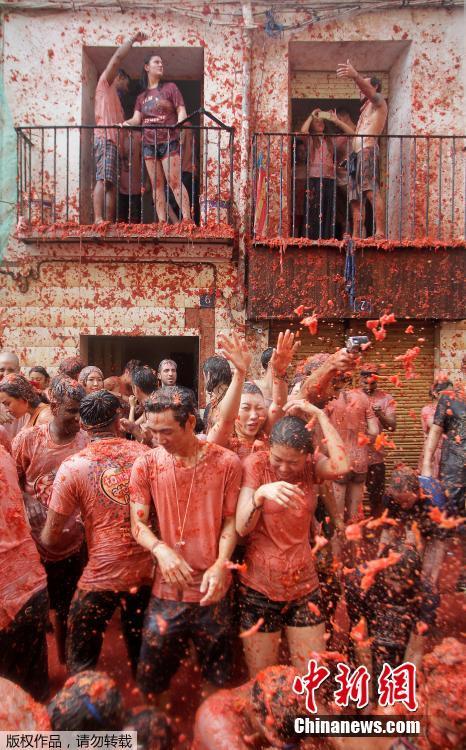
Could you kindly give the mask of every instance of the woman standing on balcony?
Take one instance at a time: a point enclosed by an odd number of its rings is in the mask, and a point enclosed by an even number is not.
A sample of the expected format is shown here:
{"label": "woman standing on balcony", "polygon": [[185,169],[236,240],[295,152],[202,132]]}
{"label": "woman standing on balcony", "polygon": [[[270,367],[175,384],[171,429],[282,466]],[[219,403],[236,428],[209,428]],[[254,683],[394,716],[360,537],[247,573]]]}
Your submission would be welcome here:
{"label": "woman standing on balcony", "polygon": [[145,59],[142,75],[144,90],[137,98],[133,117],[122,124],[129,126],[143,126],[143,153],[146,167],[150,178],[158,221],[164,221],[167,215],[166,194],[166,183],[168,183],[181,210],[183,220],[191,220],[189,198],[186,189],[181,182],[180,147],[180,131],[159,127],[162,126],[173,126],[185,119],[187,115],[182,95],[175,83],[161,82],[163,75],[163,61],[159,55],[151,54]]}
{"label": "woman standing on balcony", "polygon": [[332,139],[325,132],[325,119],[321,116],[327,114],[315,109],[301,127],[301,133],[309,135],[306,145],[307,182],[304,200],[304,215],[302,236],[313,239],[329,239],[333,237],[335,191],[336,187],[336,177]]}

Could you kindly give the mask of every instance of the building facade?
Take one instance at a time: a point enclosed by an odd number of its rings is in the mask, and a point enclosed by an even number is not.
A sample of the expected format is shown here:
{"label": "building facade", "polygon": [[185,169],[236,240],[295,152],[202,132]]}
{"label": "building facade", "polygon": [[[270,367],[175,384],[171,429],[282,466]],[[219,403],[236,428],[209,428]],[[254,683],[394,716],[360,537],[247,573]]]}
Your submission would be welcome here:
{"label": "building facade", "polygon": [[[167,354],[178,360],[185,383],[199,387],[199,364],[216,350],[217,335],[233,328],[244,330],[257,356],[286,325],[302,330],[302,355],[343,346],[348,333],[367,332],[365,321],[393,311],[397,319],[373,354],[385,363],[390,375],[402,371],[394,359],[416,344],[422,349],[417,360],[418,378],[390,388],[402,407],[401,429],[428,399],[428,386],[439,370],[458,375],[466,334],[464,318],[466,130],[464,100],[464,15],[460,2],[395,2],[354,13],[346,3],[314,3],[314,12],[280,3],[181,3],[183,12],[160,2],[151,10],[136,1],[92,8],[86,3],[18,3],[2,2],[2,67],[5,97],[17,132],[17,185],[18,223],[6,244],[1,265],[1,346],[16,350],[25,367],[39,363],[52,370],[63,356],[80,352],[85,359],[104,366],[105,375],[118,373],[126,360],[136,356],[154,365]],[[92,226],[92,128],[95,85],[114,50],[137,29],[149,35],[143,46],[135,45],[123,64],[135,86],[147,51],[154,50],[164,59],[166,79],[178,82],[196,130],[201,216],[197,229],[152,224],[147,193],[142,199],[148,218],[138,225]],[[380,143],[387,238],[352,243],[334,231],[330,240],[310,240],[296,227],[296,131],[313,108],[345,107],[357,117],[359,92],[352,81],[335,77],[336,65],[349,59],[359,71],[378,75],[389,106],[388,124]],[[293,311],[300,305],[320,318],[317,335],[310,334]],[[402,440],[399,455],[414,462],[422,438],[419,432],[411,443]],[[413,324],[414,336],[403,333]]]}

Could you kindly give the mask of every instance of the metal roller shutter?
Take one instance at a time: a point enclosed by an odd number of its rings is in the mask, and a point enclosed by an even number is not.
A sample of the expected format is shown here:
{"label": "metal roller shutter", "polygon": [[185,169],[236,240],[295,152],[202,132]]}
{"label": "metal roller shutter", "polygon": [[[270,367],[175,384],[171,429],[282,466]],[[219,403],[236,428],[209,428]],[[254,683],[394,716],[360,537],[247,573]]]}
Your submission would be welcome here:
{"label": "metal roller shutter", "polygon": [[[434,379],[434,343],[435,327],[431,321],[406,321],[386,326],[387,336],[383,342],[376,342],[365,355],[365,361],[375,361],[386,366],[381,372],[381,388],[393,396],[397,405],[397,430],[393,437],[397,450],[387,450],[386,466],[391,469],[395,463],[402,461],[416,469],[423,443],[423,436],[420,418],[420,412],[423,406],[429,402],[429,389]],[[419,346],[421,351],[414,362],[414,370],[417,376],[415,380],[406,380],[402,363],[394,361],[395,357],[401,355],[414,346]],[[357,321],[350,321],[349,335],[368,334],[368,330]],[[400,375],[403,387],[397,388],[386,378],[396,374]],[[409,324],[413,326],[414,334],[406,334],[405,330]],[[418,341],[419,337],[425,341]],[[370,334],[371,340],[375,338]]]}
{"label": "metal roller shutter", "polygon": [[[407,320],[386,326],[387,336],[383,342],[376,342],[365,326],[365,322],[350,320],[345,321],[319,321],[317,336],[311,336],[305,329],[301,334],[302,343],[297,360],[322,351],[332,352],[343,346],[347,337],[353,335],[368,334],[373,344],[364,357],[365,361],[374,361],[387,367],[381,369],[381,388],[394,396],[397,406],[397,429],[393,438],[397,448],[387,452],[387,469],[391,469],[395,463],[402,461],[416,469],[423,443],[423,436],[420,419],[420,412],[423,406],[429,402],[429,389],[434,379],[434,345],[435,325],[429,321],[413,321]],[[402,363],[394,361],[395,357],[401,355],[414,346],[419,346],[421,350],[413,365],[417,376],[414,380],[405,380]],[[279,332],[288,327],[296,331],[299,327],[296,322],[274,321],[271,325],[269,339],[271,345],[275,344]],[[398,388],[388,380],[388,376],[399,374],[402,381],[402,387]],[[405,330],[409,324],[413,326],[414,334],[406,334]],[[418,341],[419,337],[425,341]]]}
{"label": "metal roller shutter", "polygon": [[345,336],[345,321],[319,321],[317,335],[311,335],[307,330],[302,328],[296,321],[274,321],[271,325],[269,335],[269,345],[275,345],[279,333],[287,328],[293,331],[301,330],[300,334],[301,346],[296,357],[296,361],[309,357],[310,355],[322,352],[332,352],[344,346]]}

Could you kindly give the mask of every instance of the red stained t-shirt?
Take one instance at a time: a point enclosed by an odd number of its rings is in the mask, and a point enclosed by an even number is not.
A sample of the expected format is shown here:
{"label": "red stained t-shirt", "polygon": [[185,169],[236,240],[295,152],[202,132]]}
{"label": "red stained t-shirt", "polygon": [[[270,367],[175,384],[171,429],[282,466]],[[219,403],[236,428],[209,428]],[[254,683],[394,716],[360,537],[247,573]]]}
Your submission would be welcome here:
{"label": "red stained t-shirt", "polygon": [[375,416],[367,394],[355,389],[354,390],[342,391],[337,398],[329,402],[326,407],[326,411],[332,424],[338,432],[344,444],[350,463],[351,470],[357,473],[366,473],[368,466],[368,445],[358,445],[358,438],[359,434],[367,435],[368,425],[368,419]]}
{"label": "red stained t-shirt", "polygon": [[78,584],[79,589],[95,590],[128,591],[131,587],[149,584],[152,580],[153,564],[150,554],[134,541],[131,532],[129,498],[129,478],[134,461],[148,450],[145,445],[119,438],[109,438],[95,441],[79,453],[66,460],[59,469],[54,483],[50,506],[57,513],[68,516],[80,510],[85,528],[85,534],[88,550],[88,562]]}
{"label": "red stained t-shirt", "polygon": [[[246,549],[245,562],[247,566],[246,572],[240,572],[241,581],[246,585],[260,592],[274,601],[293,601],[316,590],[320,586],[311,552],[309,537],[317,502],[314,487],[314,478],[311,463],[307,463],[302,475],[296,482],[306,494],[303,503],[298,509],[287,509],[272,501],[265,501],[256,526],[246,538]],[[250,456],[243,463],[243,486],[256,490],[262,485],[280,481],[270,464],[268,452],[264,451]]]}
{"label": "red stained t-shirt", "polygon": [[46,574],[42,565],[26,519],[21,491],[19,486],[13,458],[0,445],[0,616],[0,630],[4,630],[31,597],[47,587]]}
{"label": "red stained t-shirt", "polygon": [[236,453],[242,462],[250,455],[260,451],[263,451],[267,449],[269,444],[268,437],[265,433],[261,433],[259,437],[255,439],[252,443],[240,438],[235,435],[230,438],[226,447],[233,452]]}
{"label": "red stained t-shirt", "polygon": [[[193,583],[183,588],[164,582],[157,567],[152,594],[158,597],[175,601],[198,602],[205,596],[199,591],[204,572],[214,563],[218,556],[219,542],[224,519],[235,514],[241,479],[241,469],[238,457],[228,450],[212,443],[201,443],[206,451],[197,466],[183,534],[184,546],[178,551],[193,569]],[[176,496],[178,499],[181,522],[183,526],[194,467],[184,467],[162,447],[157,447],[136,461],[132,470],[130,486],[131,501],[146,505],[154,504],[159,528],[158,536],[172,549],[180,539]]]}
{"label": "red stained t-shirt", "polygon": [[[137,97],[134,109],[142,114],[142,126],[157,125],[175,125],[178,121],[178,115],[177,110],[180,106],[184,107],[184,101],[181,93],[177,86],[173,83],[166,82],[160,84],[156,87],[147,89]],[[169,140],[173,140],[179,137],[178,131],[163,129],[145,129],[143,132],[143,140],[144,144],[164,143]]]}
{"label": "red stained t-shirt", "polygon": [[11,440],[9,435],[6,429],[1,425],[0,426],[0,444],[4,447],[7,452],[11,453]]}
{"label": "red stained t-shirt", "polygon": [[69,518],[63,530],[60,546],[52,548],[45,547],[40,540],[40,535],[45,524],[46,514],[50,501],[54,479],[61,464],[67,458],[83,449],[88,443],[88,435],[81,430],[68,444],[57,444],[52,440],[48,423],[23,430],[13,439],[12,451],[16,466],[26,508],[30,505],[39,502],[43,507],[43,516],[36,514],[31,522],[31,534],[43,559],[54,561],[66,558],[79,550],[83,542],[84,535],[82,525],[78,519],[79,511]]}

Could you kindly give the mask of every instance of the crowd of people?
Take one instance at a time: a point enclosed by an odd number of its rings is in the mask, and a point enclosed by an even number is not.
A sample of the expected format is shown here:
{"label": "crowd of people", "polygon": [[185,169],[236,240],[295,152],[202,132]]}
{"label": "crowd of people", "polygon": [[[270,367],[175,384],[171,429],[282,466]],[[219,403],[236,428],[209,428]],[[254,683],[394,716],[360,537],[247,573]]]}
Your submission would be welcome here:
{"label": "crowd of people", "polygon": [[[352,624],[341,658],[351,665],[366,665],[376,679],[386,663],[394,668],[407,661],[421,669],[425,640],[433,633],[441,594],[437,580],[447,546],[464,553],[466,404],[463,383],[440,379],[432,385],[432,402],[421,411],[426,438],[419,466],[396,465],[387,478],[384,453],[396,428],[396,399],[382,389],[382,371],[361,352],[344,349],[309,357],[290,378],[290,369],[299,352],[299,340],[287,329],[262,356],[263,375],[256,381],[250,378],[252,355],[244,339],[233,332],[219,338],[220,355],[209,357],[202,365],[207,406],[201,413],[195,392],[177,383],[177,363],[164,359],[156,370],[138,359],[129,361],[121,375],[105,378],[102,370],[75,357],[63,359],[52,379],[40,364],[23,374],[15,352],[0,352],[0,561],[0,676],[15,683],[41,704],[50,699],[47,634],[52,626],[58,655],[71,677],[47,707],[53,729],[115,728],[139,722],[153,749],[171,746],[167,709],[172,681],[181,664],[194,658],[202,675],[203,695],[208,697],[197,713],[193,748],[200,750],[257,747],[314,747],[293,736],[291,716],[304,712],[297,696],[290,694],[290,675],[305,674],[310,657],[328,660],[336,637],[341,646],[341,613],[344,608]],[[128,661],[145,706],[129,718],[115,684],[96,671],[107,626],[118,608]],[[462,702],[443,720],[430,716],[436,727],[423,741],[425,748],[459,747],[465,738]],[[465,664],[464,646],[448,638],[423,664]],[[234,689],[235,666],[242,659],[250,681]],[[333,747],[352,748],[351,740],[332,739]],[[106,706],[89,705],[90,696],[100,695]],[[11,692],[10,700],[24,706],[22,693]],[[464,574],[457,586],[464,593]],[[332,711],[329,698],[324,713]]]}

